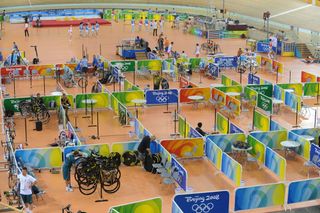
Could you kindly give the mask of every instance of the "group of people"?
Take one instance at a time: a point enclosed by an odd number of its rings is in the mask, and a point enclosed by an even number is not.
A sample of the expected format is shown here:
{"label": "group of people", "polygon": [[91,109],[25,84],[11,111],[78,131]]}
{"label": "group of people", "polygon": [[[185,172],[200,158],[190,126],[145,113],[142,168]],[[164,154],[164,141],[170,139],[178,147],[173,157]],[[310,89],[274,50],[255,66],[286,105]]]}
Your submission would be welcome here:
{"label": "group of people", "polygon": [[[79,28],[80,35],[81,37],[96,36],[98,35],[100,28],[100,26],[98,22],[97,23],[97,20],[95,24],[90,24],[88,21],[87,23],[83,22],[80,23]],[[69,37],[70,35],[70,29],[71,31],[71,37],[72,35],[72,26],[70,26],[69,33]]]}
{"label": "group of people", "polygon": [[[148,32],[150,28],[151,33],[152,31],[153,36],[158,36],[158,31],[159,29],[160,33],[163,33],[164,27],[164,20],[162,16],[161,15],[161,19],[159,21],[155,20],[150,20],[146,17],[147,18],[143,19],[142,16],[138,22],[138,30],[141,31],[142,31],[143,24],[145,26],[145,30]],[[135,30],[136,22],[134,18],[132,18],[131,23],[131,32],[135,32]]]}

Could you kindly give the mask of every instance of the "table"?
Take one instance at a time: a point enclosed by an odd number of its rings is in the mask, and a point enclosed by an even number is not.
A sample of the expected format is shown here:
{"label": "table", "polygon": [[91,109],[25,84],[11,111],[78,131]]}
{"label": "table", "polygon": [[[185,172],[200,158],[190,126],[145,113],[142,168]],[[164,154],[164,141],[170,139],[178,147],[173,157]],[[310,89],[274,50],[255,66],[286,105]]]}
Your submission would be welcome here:
{"label": "table", "polygon": [[274,107],[273,113],[274,112],[276,114],[278,114],[280,110],[281,104],[284,102],[281,100],[273,98],[272,100]]}
{"label": "table", "polygon": [[85,107],[86,111],[86,115],[87,117],[87,105],[90,104],[91,118],[91,123],[93,126],[93,104],[97,103],[98,102],[94,99],[85,99],[80,102],[83,103],[86,105]]}
{"label": "table", "polygon": [[199,95],[194,95],[192,96],[188,96],[188,99],[192,101],[193,103],[194,108],[197,109],[198,107],[198,103],[203,100],[204,100],[204,97]]}
{"label": "table", "polygon": [[316,139],[312,136],[308,135],[301,135],[301,137],[302,137],[310,142],[314,141]]}
{"label": "table", "polygon": [[228,92],[224,94],[227,94],[225,95],[232,96],[240,96],[240,93],[238,92]]}
{"label": "table", "polygon": [[137,105],[142,105],[146,104],[146,100],[144,99],[135,99],[131,100],[132,104],[133,102],[135,106],[135,110],[136,118],[138,118],[138,110]]}
{"label": "table", "polygon": [[295,141],[286,140],[288,141],[283,141],[280,143],[283,148],[284,148],[285,152],[285,158],[289,158],[288,157],[290,153],[292,153],[294,157],[296,153],[296,147],[297,149],[300,145],[301,144]]}
{"label": "table", "polygon": [[62,96],[62,92],[56,91],[52,92],[51,91],[51,95],[56,96]]}
{"label": "table", "polygon": [[251,146],[245,149],[243,148],[238,148],[233,145],[232,144],[231,150],[232,148],[232,152],[234,155],[235,161],[236,159],[239,163],[241,161],[241,157],[244,156],[246,160],[247,158],[247,152],[253,149],[252,148]]}

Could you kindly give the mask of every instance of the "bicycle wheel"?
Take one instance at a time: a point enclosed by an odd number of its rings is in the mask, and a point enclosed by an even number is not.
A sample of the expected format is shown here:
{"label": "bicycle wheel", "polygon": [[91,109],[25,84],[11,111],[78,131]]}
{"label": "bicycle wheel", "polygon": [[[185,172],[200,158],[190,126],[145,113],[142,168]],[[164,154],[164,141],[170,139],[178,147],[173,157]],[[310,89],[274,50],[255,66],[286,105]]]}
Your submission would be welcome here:
{"label": "bicycle wheel", "polygon": [[78,85],[80,88],[84,88],[87,87],[88,83],[88,81],[85,77],[81,77],[78,81]]}
{"label": "bicycle wheel", "polygon": [[79,191],[84,195],[90,195],[94,193],[96,191],[97,187],[98,184],[96,183],[94,184],[78,184],[79,188]]}
{"label": "bicycle wheel", "polygon": [[31,117],[32,113],[32,109],[31,104],[32,103],[26,102],[22,101],[24,102],[20,102],[18,106],[19,108],[19,110],[21,114],[24,118],[28,118]]}
{"label": "bicycle wheel", "polygon": [[117,192],[120,188],[120,180],[117,180],[117,181],[110,185],[108,184],[103,183],[102,186],[102,187],[105,192],[110,194],[113,193]]}

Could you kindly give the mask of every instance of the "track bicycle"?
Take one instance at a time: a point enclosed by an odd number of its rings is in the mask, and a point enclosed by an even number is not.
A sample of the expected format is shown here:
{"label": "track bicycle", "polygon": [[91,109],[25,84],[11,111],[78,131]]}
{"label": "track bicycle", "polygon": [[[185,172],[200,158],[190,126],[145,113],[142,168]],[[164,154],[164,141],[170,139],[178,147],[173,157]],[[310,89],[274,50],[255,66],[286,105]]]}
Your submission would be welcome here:
{"label": "track bicycle", "polygon": [[48,109],[47,108],[44,104],[38,104],[36,103],[32,100],[27,100],[19,102],[18,107],[22,117],[27,118],[33,117],[35,119],[40,121],[45,124],[49,122],[50,118],[50,114]]}

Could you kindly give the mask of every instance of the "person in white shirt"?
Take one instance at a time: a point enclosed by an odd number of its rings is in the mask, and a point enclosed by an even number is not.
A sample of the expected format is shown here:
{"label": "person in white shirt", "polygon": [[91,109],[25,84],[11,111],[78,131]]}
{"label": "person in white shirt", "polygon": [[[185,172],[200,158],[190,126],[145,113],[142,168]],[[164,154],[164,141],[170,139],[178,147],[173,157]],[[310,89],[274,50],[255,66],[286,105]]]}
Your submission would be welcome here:
{"label": "person in white shirt", "polygon": [[182,51],[181,56],[183,58],[187,58],[188,57],[186,53],[184,52],[186,51]]}
{"label": "person in white shirt", "polygon": [[172,41],[168,47],[167,51],[168,57],[169,58],[171,54],[173,46],[173,42]]}
{"label": "person in white shirt", "polygon": [[25,30],[24,28],[25,37],[29,37],[29,30],[28,32],[29,24],[27,23],[25,23]]}
{"label": "person in white shirt", "polygon": [[161,19],[159,22],[160,28],[160,33],[163,33],[164,22],[165,21]]}
{"label": "person in white shirt", "polygon": [[200,56],[200,45],[197,43],[196,45],[195,54],[197,58]]}
{"label": "person in white shirt", "polygon": [[19,174],[18,177],[20,185],[20,195],[25,205],[27,213],[31,213],[32,211],[33,206],[32,203],[32,185],[33,187],[36,183],[36,179],[31,176],[27,174],[27,168],[23,166],[22,173],[23,174]]}

